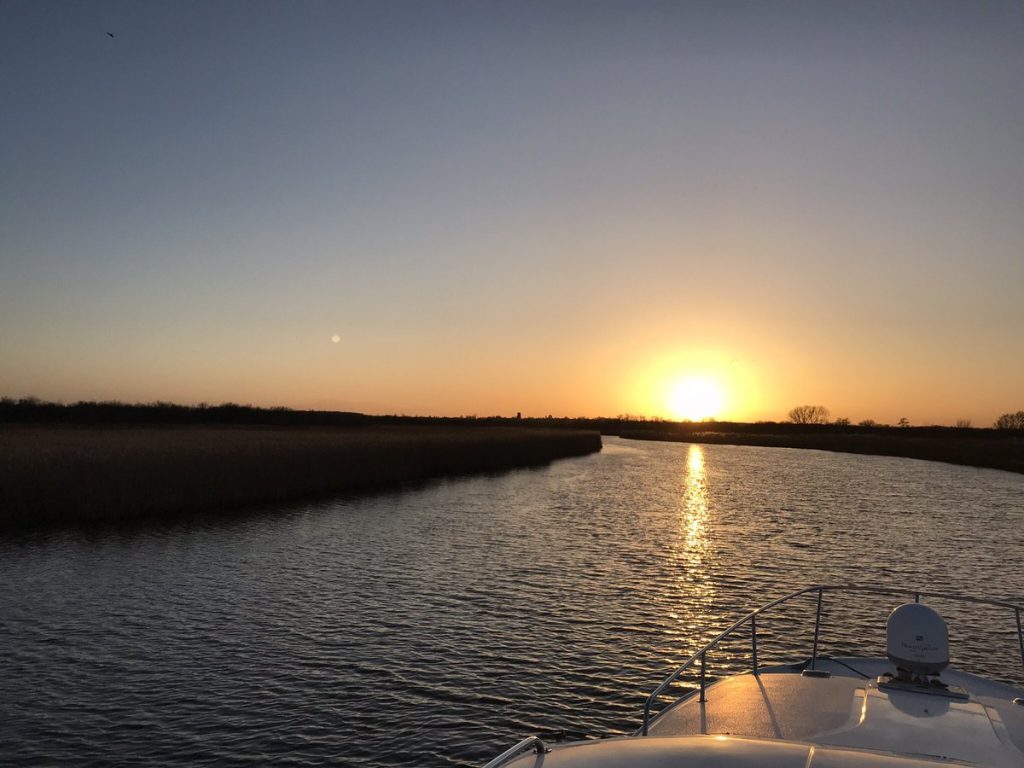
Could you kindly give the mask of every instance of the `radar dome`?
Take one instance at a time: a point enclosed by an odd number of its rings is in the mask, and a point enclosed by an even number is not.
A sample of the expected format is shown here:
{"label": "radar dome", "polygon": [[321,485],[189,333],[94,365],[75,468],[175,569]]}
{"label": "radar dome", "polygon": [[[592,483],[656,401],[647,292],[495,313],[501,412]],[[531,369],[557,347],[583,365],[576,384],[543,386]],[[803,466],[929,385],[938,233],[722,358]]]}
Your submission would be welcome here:
{"label": "radar dome", "polygon": [[947,625],[938,613],[928,606],[917,603],[908,603],[894,609],[887,620],[887,656],[898,669],[917,675],[937,674],[949,665],[949,646]]}

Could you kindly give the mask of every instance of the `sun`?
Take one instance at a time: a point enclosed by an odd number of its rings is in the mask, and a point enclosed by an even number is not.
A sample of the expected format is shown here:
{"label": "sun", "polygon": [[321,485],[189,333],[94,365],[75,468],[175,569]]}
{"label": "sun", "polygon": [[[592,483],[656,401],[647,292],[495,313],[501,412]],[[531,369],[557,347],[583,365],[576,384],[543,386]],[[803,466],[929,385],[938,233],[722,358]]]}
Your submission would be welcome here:
{"label": "sun", "polygon": [[722,389],[718,382],[707,376],[688,376],[678,380],[669,388],[667,405],[670,412],[675,418],[697,421],[714,417],[721,411],[724,403],[724,397]]}

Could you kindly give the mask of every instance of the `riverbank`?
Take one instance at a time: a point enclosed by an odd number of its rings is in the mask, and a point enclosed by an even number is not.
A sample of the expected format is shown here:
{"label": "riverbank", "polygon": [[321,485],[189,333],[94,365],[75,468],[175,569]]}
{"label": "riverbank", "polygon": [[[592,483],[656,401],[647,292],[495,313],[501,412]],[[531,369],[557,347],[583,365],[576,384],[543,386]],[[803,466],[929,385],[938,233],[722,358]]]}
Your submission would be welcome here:
{"label": "riverbank", "polygon": [[590,431],[518,428],[396,426],[339,428],[178,427],[112,428],[61,426],[10,426],[0,429],[0,529],[142,517],[164,517],[185,512],[218,511],[250,505],[392,487],[411,482],[543,464],[559,458],[589,454],[601,450],[600,433]]}
{"label": "riverbank", "polygon": [[[912,429],[888,429],[886,434],[838,432],[829,426],[819,431],[810,431],[805,426],[804,431],[769,433],[712,430],[663,430],[653,429],[621,430],[616,434],[627,439],[798,448],[872,455],[880,455],[919,459],[1024,473],[1024,438],[943,434],[938,435]],[[981,430],[962,430],[967,433]]]}

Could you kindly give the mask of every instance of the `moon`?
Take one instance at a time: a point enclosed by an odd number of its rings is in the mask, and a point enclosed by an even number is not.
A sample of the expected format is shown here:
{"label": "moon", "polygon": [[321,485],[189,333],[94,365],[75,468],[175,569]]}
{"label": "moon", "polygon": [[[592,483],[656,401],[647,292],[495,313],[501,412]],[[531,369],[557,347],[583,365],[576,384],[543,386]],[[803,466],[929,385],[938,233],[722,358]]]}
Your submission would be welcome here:
{"label": "moon", "polygon": [[336,334],[335,334],[331,336],[331,342],[335,344],[340,343],[341,339],[340,335]]}

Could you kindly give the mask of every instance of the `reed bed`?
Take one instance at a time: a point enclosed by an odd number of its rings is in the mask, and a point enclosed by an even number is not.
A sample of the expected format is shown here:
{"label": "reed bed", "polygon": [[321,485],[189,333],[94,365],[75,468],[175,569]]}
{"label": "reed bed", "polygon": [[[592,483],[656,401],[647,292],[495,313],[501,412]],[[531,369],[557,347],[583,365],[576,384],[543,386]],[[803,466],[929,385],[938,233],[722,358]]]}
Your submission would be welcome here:
{"label": "reed bed", "polygon": [[221,510],[271,502],[390,487],[433,478],[541,464],[563,457],[588,454],[602,448],[598,432],[517,428],[369,427],[355,428],[121,428],[27,427],[0,428],[0,529],[59,523],[165,516],[185,512]]}
{"label": "reed bed", "polygon": [[973,437],[958,435],[937,436],[901,435],[902,430],[890,430],[888,434],[869,434],[822,432],[803,432],[764,434],[708,430],[681,433],[673,431],[643,430],[632,431],[624,430],[619,433],[621,437],[631,439],[813,449],[871,455],[881,455],[920,459],[1024,473],[1024,437]]}

